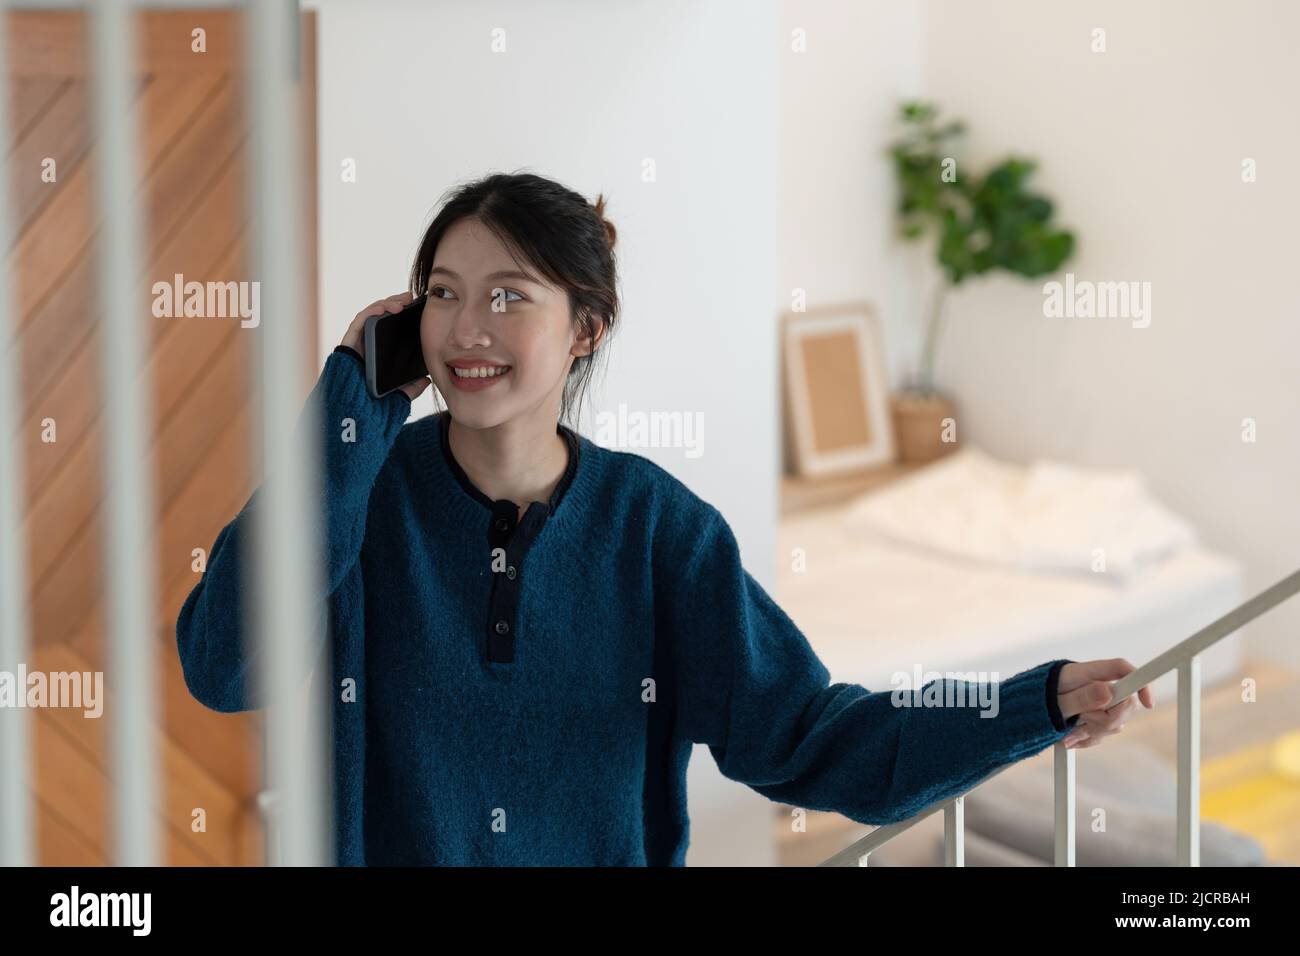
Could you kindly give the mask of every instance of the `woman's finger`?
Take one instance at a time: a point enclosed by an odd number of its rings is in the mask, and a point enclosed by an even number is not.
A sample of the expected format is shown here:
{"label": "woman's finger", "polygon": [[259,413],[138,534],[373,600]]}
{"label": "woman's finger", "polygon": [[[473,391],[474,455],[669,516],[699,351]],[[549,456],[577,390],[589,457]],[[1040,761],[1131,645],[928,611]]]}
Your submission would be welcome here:
{"label": "woman's finger", "polygon": [[1088,727],[1088,740],[1100,740],[1116,734],[1123,734],[1124,729],[1122,723],[1119,727],[1110,727],[1108,731],[1100,727]]}
{"label": "woman's finger", "polygon": [[1102,730],[1109,726],[1109,715],[1104,711],[1090,711],[1082,714],[1078,715],[1078,726],[1086,726],[1091,730]]}
{"label": "woman's finger", "polygon": [[412,293],[407,291],[377,300],[359,312],[354,318],[346,331],[341,343],[362,352],[362,348],[365,323],[371,316],[401,311],[414,297]]}
{"label": "woman's finger", "polygon": [[1130,697],[1120,704],[1105,710],[1097,710],[1085,712],[1079,715],[1079,722],[1104,728],[1122,724],[1137,705],[1135,698]]}
{"label": "woman's finger", "polygon": [[1084,746],[1094,745],[1107,737],[1121,732],[1122,728],[1105,731],[1080,730],[1070,734],[1062,741],[1068,749],[1074,749]]}
{"label": "woman's finger", "polygon": [[1103,681],[1093,681],[1059,695],[1059,704],[1062,715],[1067,718],[1090,711],[1103,710],[1111,703],[1113,695],[1110,685]]}
{"label": "woman's finger", "polygon": [[429,387],[432,383],[429,376],[424,376],[402,386],[403,392],[413,401]]}
{"label": "woman's finger", "polygon": [[355,317],[349,325],[340,343],[349,346],[360,352],[365,320],[369,314],[364,311]]}
{"label": "woman's finger", "polygon": [[1061,679],[1066,682],[1067,689],[1072,685],[1077,686],[1093,681],[1116,681],[1132,672],[1137,668],[1130,662],[1122,657],[1071,663],[1062,668]]}
{"label": "woman's finger", "polygon": [[358,318],[362,319],[385,312],[400,311],[411,299],[410,292],[394,294],[377,300],[360,313]]}

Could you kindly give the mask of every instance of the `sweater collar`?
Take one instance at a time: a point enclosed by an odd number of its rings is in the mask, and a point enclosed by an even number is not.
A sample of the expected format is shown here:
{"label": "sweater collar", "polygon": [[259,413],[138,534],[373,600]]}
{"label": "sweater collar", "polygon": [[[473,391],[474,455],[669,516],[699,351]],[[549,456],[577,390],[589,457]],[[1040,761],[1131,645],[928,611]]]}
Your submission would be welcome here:
{"label": "sweater collar", "polygon": [[[474,485],[452,454],[449,438],[450,411],[444,410],[426,417],[420,424],[424,426],[414,430],[415,445],[425,471],[432,478],[435,488],[454,516],[475,522],[484,521],[517,506],[515,502],[495,501]],[[566,440],[569,451],[568,466],[547,503],[536,503],[546,510],[547,524],[566,525],[578,514],[586,511],[593,493],[598,446],[558,421],[556,431]]]}

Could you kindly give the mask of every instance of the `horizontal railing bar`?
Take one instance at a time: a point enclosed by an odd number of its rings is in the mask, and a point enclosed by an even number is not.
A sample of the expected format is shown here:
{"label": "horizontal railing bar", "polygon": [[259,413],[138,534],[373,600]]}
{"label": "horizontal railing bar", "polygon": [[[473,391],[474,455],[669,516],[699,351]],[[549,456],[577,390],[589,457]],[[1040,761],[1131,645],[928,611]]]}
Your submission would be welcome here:
{"label": "horizontal railing bar", "polygon": [[935,802],[913,816],[903,820],[877,827],[848,847],[819,864],[819,866],[856,866],[858,858],[865,854],[871,853],[932,814],[944,808],[1005,771],[1016,764],[1011,763],[1003,765],[984,777],[961,794]]}
{"label": "horizontal railing bar", "polygon": [[1218,619],[1119,680],[1112,685],[1112,707],[1148,684],[1198,655],[1215,643],[1300,591],[1300,570],[1297,570]]}

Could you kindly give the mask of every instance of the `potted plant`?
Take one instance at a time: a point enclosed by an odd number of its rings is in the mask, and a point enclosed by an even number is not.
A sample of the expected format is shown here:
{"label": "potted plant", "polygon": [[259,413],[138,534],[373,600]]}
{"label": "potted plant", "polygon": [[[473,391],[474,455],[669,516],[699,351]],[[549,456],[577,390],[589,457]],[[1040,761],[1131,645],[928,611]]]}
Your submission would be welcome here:
{"label": "potted plant", "polygon": [[932,231],[938,235],[935,256],[942,272],[929,306],[922,353],[916,375],[894,394],[891,400],[900,461],[923,462],[938,457],[956,445],[943,440],[943,419],[956,417],[953,399],[936,388],[933,373],[945,302],[949,294],[967,280],[999,268],[1029,278],[1053,272],[1073,253],[1074,234],[1052,226],[1053,202],[1028,190],[1026,183],[1037,164],[1031,160],[1011,156],[979,176],[959,167],[946,142],[966,131],[962,121],[939,123],[936,105],[911,100],[900,107],[905,132],[889,148],[899,188],[897,219],[902,238],[913,241]]}

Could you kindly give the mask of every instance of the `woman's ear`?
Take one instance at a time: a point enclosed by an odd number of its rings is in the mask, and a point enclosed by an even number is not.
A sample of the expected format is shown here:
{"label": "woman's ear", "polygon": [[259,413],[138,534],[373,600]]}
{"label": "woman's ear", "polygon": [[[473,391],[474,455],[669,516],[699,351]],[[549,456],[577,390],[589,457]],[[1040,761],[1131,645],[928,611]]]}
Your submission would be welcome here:
{"label": "woman's ear", "polygon": [[[576,356],[590,356],[603,338],[606,326],[602,320],[596,318],[591,323],[595,329],[594,337],[590,335],[579,336],[575,341],[572,353]],[[583,314],[590,317],[590,310]]]}

